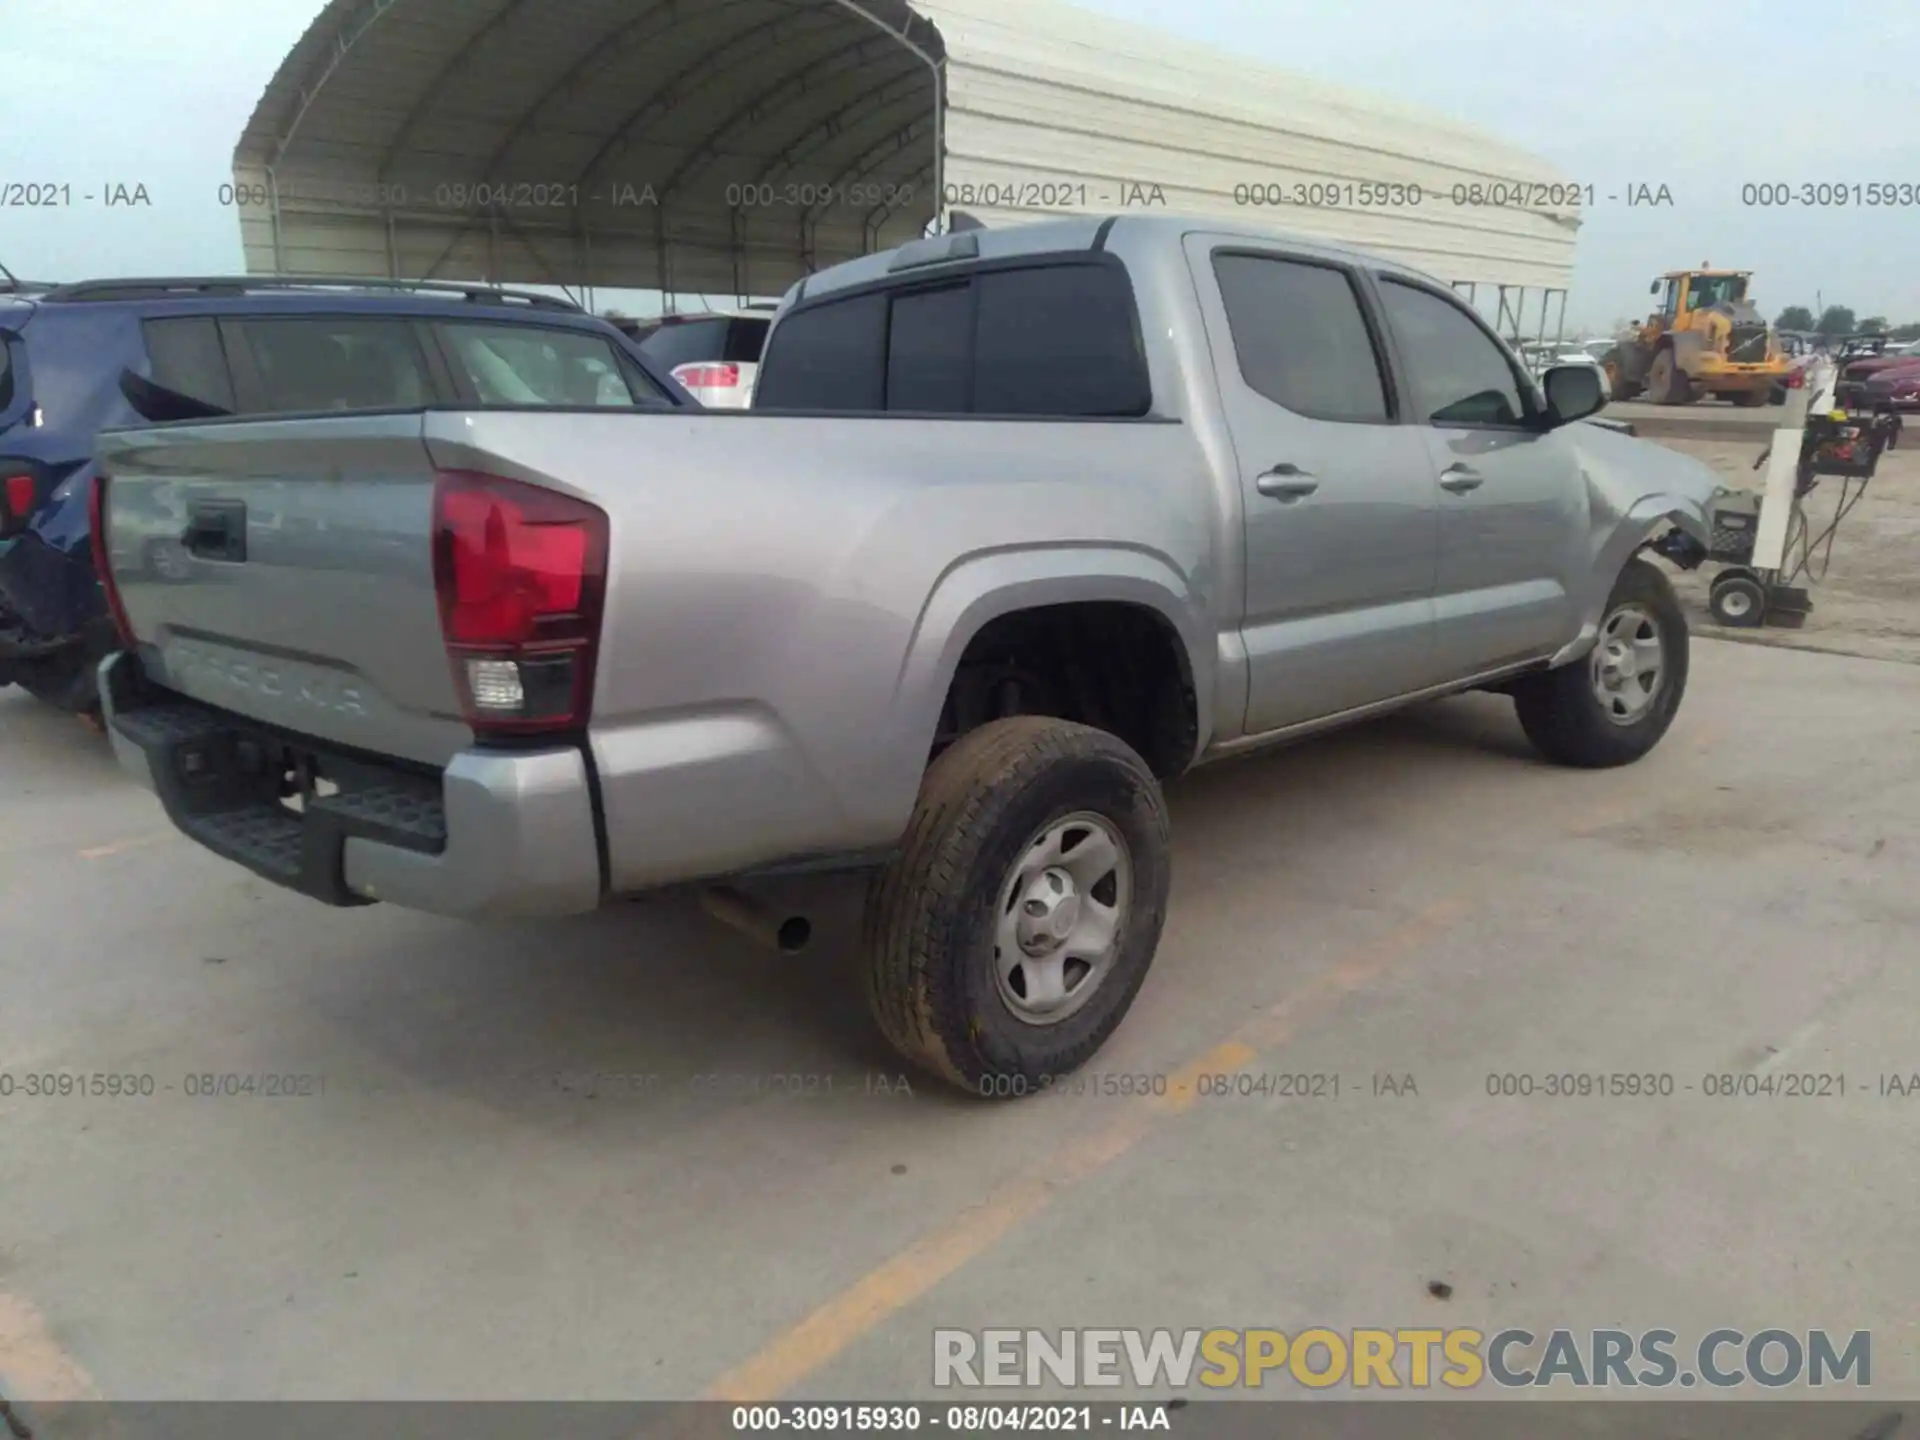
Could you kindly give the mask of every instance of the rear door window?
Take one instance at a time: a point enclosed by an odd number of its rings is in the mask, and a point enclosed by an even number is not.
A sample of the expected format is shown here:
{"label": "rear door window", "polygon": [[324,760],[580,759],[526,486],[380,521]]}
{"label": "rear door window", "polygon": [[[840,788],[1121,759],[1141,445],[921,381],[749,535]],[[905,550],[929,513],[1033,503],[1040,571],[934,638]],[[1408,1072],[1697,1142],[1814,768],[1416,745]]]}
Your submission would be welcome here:
{"label": "rear door window", "polygon": [[1228,252],[1215,255],[1213,263],[1241,375],[1250,389],[1297,415],[1337,422],[1380,422],[1388,418],[1389,408],[1380,361],[1351,277],[1339,268],[1280,257]]}
{"label": "rear door window", "polygon": [[16,386],[12,356],[13,337],[0,330],[0,417],[5,417],[14,403]]}
{"label": "rear door window", "polygon": [[755,408],[785,408],[814,411],[876,411],[883,408],[888,330],[888,295],[871,293],[847,299],[825,302],[790,314],[772,330],[754,398]]}
{"label": "rear door window", "polygon": [[262,381],[262,413],[297,413],[417,408],[434,402],[435,396],[427,364],[410,321],[341,317],[242,320],[239,325]]}
{"label": "rear door window", "polygon": [[623,365],[614,345],[602,335],[534,326],[448,323],[441,330],[456,370],[466,379],[481,404],[606,408],[627,408],[660,403],[652,385],[637,389],[633,370]]}
{"label": "rear door window", "polygon": [[210,317],[147,319],[141,327],[154,383],[174,392],[233,412],[237,407],[232,379],[216,320]]}

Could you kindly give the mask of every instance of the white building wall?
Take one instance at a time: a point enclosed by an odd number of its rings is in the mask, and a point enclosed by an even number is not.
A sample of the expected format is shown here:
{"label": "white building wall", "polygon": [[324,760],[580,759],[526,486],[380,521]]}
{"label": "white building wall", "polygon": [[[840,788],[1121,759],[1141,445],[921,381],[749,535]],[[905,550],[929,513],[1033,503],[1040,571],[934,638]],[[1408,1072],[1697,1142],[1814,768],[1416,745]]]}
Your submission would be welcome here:
{"label": "white building wall", "polygon": [[[940,28],[949,53],[945,196],[990,224],[1013,223],[1037,208],[1109,210],[1148,199],[1173,211],[1271,220],[1276,226],[1377,251],[1450,280],[1564,289],[1572,273],[1576,213],[1564,203],[1572,186],[1546,161],[1460,125],[1394,102],[1266,68],[1051,0],[914,0]],[[1456,187],[1482,185],[1481,203],[1456,203]],[[1327,203],[1295,204],[1296,187],[1315,187],[1304,198]],[[1382,182],[1395,188],[1377,192],[1349,182]]]}

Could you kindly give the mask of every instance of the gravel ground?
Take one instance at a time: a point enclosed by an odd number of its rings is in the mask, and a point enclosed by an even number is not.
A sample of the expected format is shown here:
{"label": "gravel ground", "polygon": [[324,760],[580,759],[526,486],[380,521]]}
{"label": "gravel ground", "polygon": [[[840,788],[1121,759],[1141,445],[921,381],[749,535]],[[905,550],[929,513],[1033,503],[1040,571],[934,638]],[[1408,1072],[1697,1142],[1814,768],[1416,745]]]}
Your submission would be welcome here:
{"label": "gravel ground", "polygon": [[[1803,629],[1734,630],[1716,625],[1706,611],[1708,587],[1719,566],[1710,564],[1691,574],[1674,574],[1696,632],[1720,638],[1920,664],[1920,443],[1919,430],[1906,448],[1886,454],[1862,501],[1837,531],[1825,579],[1811,588],[1815,608]],[[1761,446],[1739,442],[1663,439],[1657,442],[1710,464],[1732,486],[1757,489],[1763,474],[1751,468]],[[1817,534],[1832,519],[1841,482],[1825,478],[1809,500],[1811,529]]]}

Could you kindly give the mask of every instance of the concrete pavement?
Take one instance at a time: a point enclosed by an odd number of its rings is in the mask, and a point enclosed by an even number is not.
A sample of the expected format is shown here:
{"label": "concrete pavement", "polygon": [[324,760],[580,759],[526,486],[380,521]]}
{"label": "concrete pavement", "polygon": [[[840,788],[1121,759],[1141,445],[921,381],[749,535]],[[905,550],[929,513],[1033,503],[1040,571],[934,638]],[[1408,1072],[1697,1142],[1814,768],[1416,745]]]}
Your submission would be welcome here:
{"label": "concrete pavement", "polygon": [[[868,1026],[847,960],[856,895],[820,881],[816,949],[798,960],[766,956],[683,908],[642,903],[563,925],[471,927],[387,910],[332,912],[279,892],[172,836],[152,799],[117,776],[100,742],[10,691],[0,697],[0,1072],[16,1081],[0,1109],[0,1390],[17,1398],[614,1398],[928,1395],[933,1326],[1521,1325],[1873,1329],[1876,1391],[1920,1392],[1914,1309],[1920,1101],[1880,1094],[1881,1077],[1919,1071],[1920,669],[1869,661],[1701,642],[1679,724],[1648,762],[1608,775],[1556,771],[1530,758],[1504,701],[1465,696],[1351,733],[1198,773],[1175,787],[1176,897],[1163,949],[1132,1016],[1089,1073],[1167,1095],[1057,1094],[1009,1107],[970,1103],[901,1068]],[[1671,1075],[1668,1098],[1498,1098],[1488,1078],[1569,1072]],[[1183,1078],[1232,1071],[1340,1076],[1339,1097],[1177,1096]],[[1844,1074],[1844,1097],[1709,1099],[1706,1075]],[[26,1098],[24,1075],[129,1075],[148,1095]],[[222,1077],[284,1077],[277,1097]]]}

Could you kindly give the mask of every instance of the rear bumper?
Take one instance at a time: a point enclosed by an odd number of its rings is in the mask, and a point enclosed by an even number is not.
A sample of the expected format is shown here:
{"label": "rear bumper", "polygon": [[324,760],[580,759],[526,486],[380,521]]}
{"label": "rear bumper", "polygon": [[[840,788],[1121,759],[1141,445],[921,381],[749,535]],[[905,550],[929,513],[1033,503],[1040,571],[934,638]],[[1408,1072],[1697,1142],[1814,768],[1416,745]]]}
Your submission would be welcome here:
{"label": "rear bumper", "polygon": [[[210,850],[280,885],[337,907],[382,901],[449,916],[529,916],[577,913],[595,908],[605,893],[592,776],[579,748],[462,752],[440,773],[418,770],[277,732],[150,684],[134,655],[119,653],[102,662],[99,677],[106,726],[120,765],[158,795],[175,827]],[[340,788],[296,812],[279,797],[283,760],[300,758]]]}

